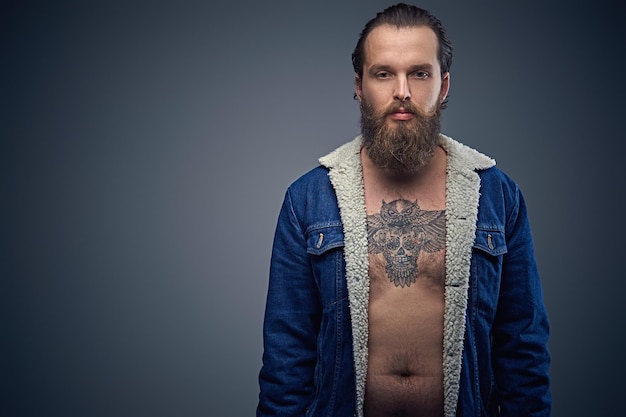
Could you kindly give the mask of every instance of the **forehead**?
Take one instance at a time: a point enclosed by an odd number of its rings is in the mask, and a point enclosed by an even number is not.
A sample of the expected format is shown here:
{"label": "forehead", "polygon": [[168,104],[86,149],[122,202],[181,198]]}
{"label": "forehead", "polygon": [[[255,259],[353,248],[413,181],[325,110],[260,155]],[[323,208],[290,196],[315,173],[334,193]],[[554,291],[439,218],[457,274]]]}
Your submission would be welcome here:
{"label": "forehead", "polygon": [[438,65],[438,40],[433,30],[427,26],[409,27],[399,27],[388,25],[382,25],[373,29],[366,38],[364,47],[365,53],[365,66],[378,65],[425,64]]}

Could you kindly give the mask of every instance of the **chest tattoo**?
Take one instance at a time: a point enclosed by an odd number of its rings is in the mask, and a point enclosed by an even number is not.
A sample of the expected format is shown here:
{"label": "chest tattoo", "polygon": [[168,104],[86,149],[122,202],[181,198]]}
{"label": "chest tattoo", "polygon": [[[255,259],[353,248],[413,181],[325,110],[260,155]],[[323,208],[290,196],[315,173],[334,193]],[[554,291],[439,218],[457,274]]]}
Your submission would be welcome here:
{"label": "chest tattoo", "polygon": [[396,287],[407,287],[416,282],[418,274],[418,257],[421,251],[432,253],[445,249],[445,210],[439,210],[429,211],[420,209],[418,203],[402,199],[398,199],[388,203],[383,200],[380,213],[367,215],[368,245],[368,254],[383,254],[387,276]]}

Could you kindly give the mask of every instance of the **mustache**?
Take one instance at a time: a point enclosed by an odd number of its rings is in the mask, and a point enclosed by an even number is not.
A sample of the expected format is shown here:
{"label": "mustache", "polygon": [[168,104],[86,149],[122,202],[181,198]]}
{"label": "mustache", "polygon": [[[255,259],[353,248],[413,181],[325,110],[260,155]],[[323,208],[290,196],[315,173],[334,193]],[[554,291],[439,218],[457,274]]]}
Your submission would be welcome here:
{"label": "mustache", "polygon": [[408,102],[395,102],[383,112],[384,117],[397,112],[402,109],[404,112],[408,112],[414,114],[423,115],[412,103]]}
{"label": "mustache", "polygon": [[418,108],[410,101],[395,101],[386,108],[382,109],[375,109],[372,103],[364,98],[360,103],[361,117],[365,117],[381,121],[390,115],[398,112],[401,110],[404,112],[408,112],[416,116],[418,120],[427,120],[433,117],[437,117],[441,108],[440,106],[435,108],[433,114],[425,113]]}

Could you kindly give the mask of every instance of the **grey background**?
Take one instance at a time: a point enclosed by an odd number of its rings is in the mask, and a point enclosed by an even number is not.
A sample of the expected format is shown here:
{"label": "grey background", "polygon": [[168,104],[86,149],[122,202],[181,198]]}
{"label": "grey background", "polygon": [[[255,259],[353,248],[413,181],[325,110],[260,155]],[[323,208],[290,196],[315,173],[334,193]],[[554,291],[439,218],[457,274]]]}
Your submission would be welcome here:
{"label": "grey background", "polygon": [[[390,1],[230,2],[4,2],[0,12],[1,83],[0,166],[0,414],[8,416],[253,416],[262,347],[261,332],[271,241],[282,194],[290,182],[316,164],[316,159],[358,134],[358,110],[353,94],[350,54],[363,24]],[[455,47],[449,108],[444,112],[444,132],[490,155],[522,186],[529,207],[552,330],[554,416],[621,415],[624,389],[624,274],[621,260],[624,234],[622,101],[624,90],[617,2],[445,2],[419,2],[443,20]]]}

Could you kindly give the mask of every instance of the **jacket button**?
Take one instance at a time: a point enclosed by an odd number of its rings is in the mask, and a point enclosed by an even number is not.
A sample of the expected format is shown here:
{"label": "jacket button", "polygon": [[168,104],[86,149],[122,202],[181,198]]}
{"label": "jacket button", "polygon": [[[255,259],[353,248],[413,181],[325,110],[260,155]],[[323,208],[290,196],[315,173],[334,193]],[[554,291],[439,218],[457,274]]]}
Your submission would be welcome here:
{"label": "jacket button", "polygon": [[321,233],[320,232],[319,237],[316,247],[319,249],[322,245],[324,237],[323,233]]}

